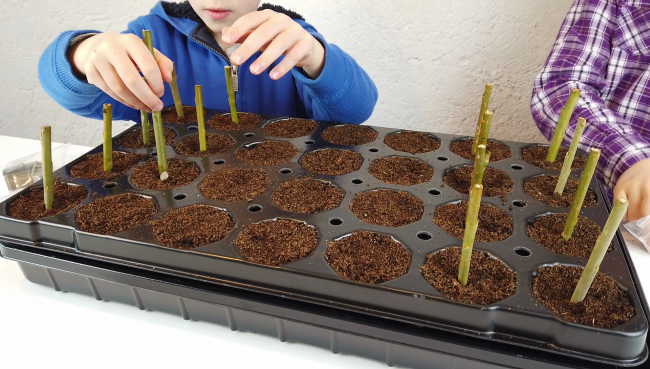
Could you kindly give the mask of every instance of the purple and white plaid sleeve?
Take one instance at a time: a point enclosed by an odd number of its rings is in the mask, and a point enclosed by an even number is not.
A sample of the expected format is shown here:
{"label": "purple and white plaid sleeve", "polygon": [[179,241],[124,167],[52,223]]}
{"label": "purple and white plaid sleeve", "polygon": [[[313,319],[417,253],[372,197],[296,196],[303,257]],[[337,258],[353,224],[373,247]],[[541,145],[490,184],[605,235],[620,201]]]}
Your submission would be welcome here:
{"label": "purple and white plaid sleeve", "polygon": [[603,150],[597,169],[597,176],[612,189],[620,176],[630,167],[639,161],[650,157],[650,0],[575,0],[560,30],[558,37],[542,70],[535,81],[531,102],[531,111],[538,128],[547,139],[551,139],[561,111],[567,100],[571,89],[578,88],[583,92],[571,120],[563,143],[568,146],[573,137],[578,118],[583,116],[588,122],[579,147],[587,152],[592,146]]}

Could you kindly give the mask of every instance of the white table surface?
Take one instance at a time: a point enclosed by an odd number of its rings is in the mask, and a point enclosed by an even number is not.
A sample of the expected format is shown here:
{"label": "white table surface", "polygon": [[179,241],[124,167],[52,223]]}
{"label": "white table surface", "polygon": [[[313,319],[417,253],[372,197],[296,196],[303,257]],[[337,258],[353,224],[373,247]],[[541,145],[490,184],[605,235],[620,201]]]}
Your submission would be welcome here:
{"label": "white table surface", "polygon": [[[40,367],[91,368],[111,367],[174,368],[186,367],[203,368],[386,368],[384,363],[344,354],[335,355],[327,350],[303,344],[283,342],[271,337],[244,332],[233,332],[229,328],[209,323],[183,320],[180,316],[157,312],[141,311],[130,305],[112,302],[99,302],[91,297],[78,294],[56,292],[50,288],[30,283],[23,276],[16,262],[0,259],[0,366],[7,368]],[[7,162],[40,151],[40,141],[0,136],[0,168]],[[645,290],[650,291],[650,255],[627,231],[623,231],[641,282]],[[83,147],[76,147],[81,153],[90,149]]]}

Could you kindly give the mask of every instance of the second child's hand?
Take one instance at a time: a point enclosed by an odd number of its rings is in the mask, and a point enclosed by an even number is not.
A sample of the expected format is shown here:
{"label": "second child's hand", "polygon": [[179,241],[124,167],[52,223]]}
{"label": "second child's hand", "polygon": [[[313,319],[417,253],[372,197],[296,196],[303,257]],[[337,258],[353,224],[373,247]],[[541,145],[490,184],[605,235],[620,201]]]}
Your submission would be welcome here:
{"label": "second child's hand", "polygon": [[222,31],[222,41],[228,45],[232,45],[236,43],[241,43],[240,47],[232,54],[231,61],[236,65],[240,65],[247,61],[251,56],[259,50],[264,51],[253,63],[250,68],[252,73],[258,75],[268,68],[271,64],[283,55],[285,55],[284,59],[270,71],[270,77],[275,80],[280,79],[294,67],[301,67],[309,77],[316,79],[320,74],[323,68],[325,59],[325,51],[321,43],[310,34],[299,24],[286,15],[269,10],[264,10],[250,13],[241,17],[230,27],[224,27]]}

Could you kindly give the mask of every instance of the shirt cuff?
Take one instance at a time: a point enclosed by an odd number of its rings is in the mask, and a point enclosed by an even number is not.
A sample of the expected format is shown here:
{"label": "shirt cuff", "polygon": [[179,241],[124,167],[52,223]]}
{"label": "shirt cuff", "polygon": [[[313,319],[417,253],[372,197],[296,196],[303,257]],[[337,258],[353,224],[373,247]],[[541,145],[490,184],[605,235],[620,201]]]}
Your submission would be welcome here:
{"label": "shirt cuff", "polygon": [[67,52],[72,42],[76,41],[79,42],[78,37],[85,36],[89,37],[100,32],[91,30],[84,30],[82,31],[70,31],[62,34],[57,43],[54,55],[55,72],[58,78],[65,87],[72,92],[81,95],[94,94],[98,94],[101,90],[95,86],[88,83],[87,81],[79,79],[72,71],[72,67],[67,57]]}

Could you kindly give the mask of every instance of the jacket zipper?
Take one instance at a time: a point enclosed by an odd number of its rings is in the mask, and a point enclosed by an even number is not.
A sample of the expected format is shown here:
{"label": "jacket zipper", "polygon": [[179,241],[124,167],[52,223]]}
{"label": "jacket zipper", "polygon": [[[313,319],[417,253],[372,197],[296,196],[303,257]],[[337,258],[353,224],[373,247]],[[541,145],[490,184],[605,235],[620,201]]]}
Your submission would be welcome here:
{"label": "jacket zipper", "polygon": [[[192,36],[191,39],[203,46],[225,59],[227,63],[231,66],[231,73],[233,81],[233,87],[236,97],[236,101],[238,96],[237,92],[239,91],[238,84],[238,66],[234,65],[225,54],[221,52],[209,45]],[[239,110],[239,104],[236,104]]]}

